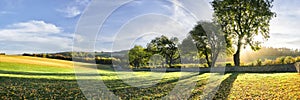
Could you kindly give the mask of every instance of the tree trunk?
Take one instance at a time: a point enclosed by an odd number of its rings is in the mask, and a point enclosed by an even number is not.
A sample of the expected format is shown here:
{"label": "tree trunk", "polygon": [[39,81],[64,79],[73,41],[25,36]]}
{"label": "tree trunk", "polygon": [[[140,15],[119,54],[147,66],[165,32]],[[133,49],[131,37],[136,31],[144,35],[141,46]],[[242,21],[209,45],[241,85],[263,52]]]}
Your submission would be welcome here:
{"label": "tree trunk", "polygon": [[168,61],[168,57],[165,57],[165,64],[169,64]]}
{"label": "tree trunk", "polygon": [[[213,55],[212,53],[211,60],[212,58],[211,65],[213,67],[215,67],[217,59],[219,55],[219,51],[216,51]],[[217,65],[217,67],[218,67],[218,66]]]}
{"label": "tree trunk", "polygon": [[235,58],[233,58],[235,66],[240,66],[240,55],[241,45],[241,41],[240,40],[242,39],[239,39],[237,47],[237,51],[236,52],[233,56]]}
{"label": "tree trunk", "polygon": [[240,57],[240,52],[238,50],[234,55],[234,62],[235,66],[240,66],[240,60],[239,55]]}
{"label": "tree trunk", "polygon": [[211,67],[211,64],[209,60],[209,57],[207,49],[205,49],[204,53],[205,51],[205,54],[206,58],[205,56],[206,60],[206,61],[208,65],[208,67]]}
{"label": "tree trunk", "polygon": [[170,61],[169,62],[169,67],[171,67],[173,62],[173,61],[172,57],[169,57]]}

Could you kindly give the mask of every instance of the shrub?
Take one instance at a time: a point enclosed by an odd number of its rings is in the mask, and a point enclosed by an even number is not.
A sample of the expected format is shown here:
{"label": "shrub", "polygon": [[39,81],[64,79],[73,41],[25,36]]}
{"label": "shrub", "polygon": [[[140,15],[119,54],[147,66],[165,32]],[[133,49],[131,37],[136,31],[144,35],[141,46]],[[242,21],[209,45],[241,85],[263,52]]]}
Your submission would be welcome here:
{"label": "shrub", "polygon": [[251,62],[250,66],[255,66],[254,62]]}
{"label": "shrub", "polygon": [[25,53],[21,56],[34,56],[31,54]]}
{"label": "shrub", "polygon": [[95,58],[97,64],[101,64],[110,65],[112,64],[112,60],[114,60],[112,58],[98,57]]}
{"label": "shrub", "polygon": [[285,64],[290,64],[295,62],[295,59],[293,57],[289,56],[287,56],[286,58],[285,56],[284,63]]}
{"label": "shrub", "polygon": [[285,58],[286,57],[278,57],[277,59],[276,57],[275,64],[284,64]]}
{"label": "shrub", "polygon": [[257,59],[256,64],[256,66],[262,66],[262,60],[261,59]]}
{"label": "shrub", "polygon": [[274,64],[272,60],[268,59],[265,59],[263,63],[263,65],[273,65]]}
{"label": "shrub", "polygon": [[172,65],[171,68],[182,68],[184,66],[180,64],[174,64],[176,65]]}
{"label": "shrub", "polygon": [[300,56],[298,56],[294,58],[295,62],[300,62]]}
{"label": "shrub", "polygon": [[233,65],[230,63],[226,63],[226,67],[231,67]]}

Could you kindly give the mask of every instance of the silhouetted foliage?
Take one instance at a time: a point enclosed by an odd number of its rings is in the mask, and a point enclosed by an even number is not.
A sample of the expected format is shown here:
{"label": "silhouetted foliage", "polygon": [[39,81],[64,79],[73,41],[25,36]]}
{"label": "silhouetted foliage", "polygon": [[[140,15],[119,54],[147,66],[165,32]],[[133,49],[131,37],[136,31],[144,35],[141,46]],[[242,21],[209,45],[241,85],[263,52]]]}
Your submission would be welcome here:
{"label": "silhouetted foliage", "polygon": [[153,54],[159,54],[163,56],[164,57],[165,57],[166,64],[170,65],[168,66],[171,67],[172,67],[172,64],[174,64],[176,59],[177,61],[179,57],[178,46],[177,47],[178,38],[174,37],[170,38],[170,39],[167,37],[162,35],[161,37],[157,37],[154,39],[149,43],[148,42],[147,49]]}
{"label": "silhouetted foliage", "polygon": [[[200,56],[204,55],[206,60],[207,65],[210,67],[214,67],[215,65],[215,63],[221,51],[222,51],[222,47],[225,47],[225,41],[223,37],[224,37],[221,31],[217,25],[211,22],[199,22],[190,33],[194,43],[192,44],[195,44],[198,50],[199,56]],[[225,48],[223,49],[224,51],[225,49]]]}
{"label": "silhouetted foliage", "polygon": [[254,37],[260,34],[264,39],[268,39],[269,37],[269,23],[271,19],[275,16],[275,13],[271,11],[272,5],[273,0],[215,0],[211,3],[214,9],[215,21],[220,25],[222,29],[225,34],[227,45],[227,47],[231,47],[234,45],[236,46],[236,50],[233,56],[234,60],[235,66],[239,66],[240,64],[240,57],[241,47],[245,47],[248,45],[250,46],[252,50],[258,50],[260,47],[260,43],[262,42],[256,41],[255,42]]}

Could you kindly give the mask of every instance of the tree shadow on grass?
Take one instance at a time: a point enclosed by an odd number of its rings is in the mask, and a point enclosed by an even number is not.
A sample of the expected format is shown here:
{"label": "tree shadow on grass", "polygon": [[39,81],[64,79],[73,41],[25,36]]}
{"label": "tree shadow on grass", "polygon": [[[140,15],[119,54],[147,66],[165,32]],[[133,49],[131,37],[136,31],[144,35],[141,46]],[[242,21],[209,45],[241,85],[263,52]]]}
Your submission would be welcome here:
{"label": "tree shadow on grass", "polygon": [[[45,76],[75,76],[75,74],[76,73],[50,73],[46,72],[48,73],[40,72],[24,72],[14,71],[10,71],[0,70],[0,74],[9,74],[24,75],[29,75],[40,76],[38,75]],[[111,74],[97,73],[98,74],[84,73],[77,73],[76,75],[81,76],[111,76]]]}
{"label": "tree shadow on grass", "polygon": [[[146,88],[136,87],[129,86],[129,85],[125,83],[121,80],[104,81],[104,82],[111,90],[113,92],[117,95],[121,97],[119,98],[126,99],[158,99],[167,95],[174,87],[178,81],[186,80],[199,75],[200,74],[196,73],[195,74],[184,76],[183,76],[180,78],[174,78],[170,79],[162,80],[157,84],[154,85]],[[202,72],[201,74],[203,74]],[[124,87],[121,87],[122,86]]]}
{"label": "tree shadow on grass", "polygon": [[0,99],[4,100],[7,99],[85,99],[85,97],[81,91],[78,85],[76,80],[64,80],[48,79],[28,78],[5,77],[0,76],[0,82],[1,80],[0,89]]}
{"label": "tree shadow on grass", "polygon": [[[8,77],[4,77],[0,76],[0,81],[2,82],[0,85],[0,99],[41,99],[45,98],[52,99],[85,99],[85,98],[78,85],[76,80],[49,79],[35,78],[22,78]],[[174,87],[179,80],[179,78],[173,78],[169,79],[162,80],[157,84],[147,88],[142,88],[134,87],[130,86],[119,79],[109,80],[102,80],[110,90],[123,99],[142,98],[150,98],[148,97],[158,98],[162,97],[168,94]],[[0,71],[0,73],[4,73],[11,74],[11,73],[21,75],[59,75],[74,75],[71,73],[62,74],[50,73],[38,73],[22,72]],[[180,80],[190,79],[191,78],[200,75],[197,73],[188,75],[180,77]]]}
{"label": "tree shadow on grass", "polygon": [[240,73],[232,73],[231,75],[221,82],[221,83],[213,99],[223,99],[221,100],[227,99],[230,93],[230,91],[233,86],[234,81],[236,80],[239,74]]}

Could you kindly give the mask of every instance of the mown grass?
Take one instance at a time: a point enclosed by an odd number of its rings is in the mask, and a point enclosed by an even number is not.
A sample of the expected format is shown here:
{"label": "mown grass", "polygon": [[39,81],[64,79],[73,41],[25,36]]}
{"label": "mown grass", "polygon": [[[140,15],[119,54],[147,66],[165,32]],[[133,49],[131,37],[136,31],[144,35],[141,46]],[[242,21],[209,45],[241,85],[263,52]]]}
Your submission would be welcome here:
{"label": "mown grass", "polygon": [[[212,78],[211,76],[217,74],[211,73],[201,73],[201,74],[189,72],[171,72],[167,73],[153,72],[120,72],[122,73],[115,72],[108,66],[98,65],[98,74],[84,73],[77,74],[80,76],[86,76],[79,80],[85,80],[85,77],[101,76],[101,80],[104,82],[108,89],[121,99],[158,99],[168,95],[177,84],[184,86],[189,83],[194,82],[196,83],[196,87],[192,91],[190,99],[200,99],[204,93],[205,88],[210,88],[208,84],[216,82],[221,82],[220,88],[216,90],[216,95],[212,98],[217,99],[300,99],[300,76],[296,73],[228,73],[219,78]],[[74,70],[71,63],[73,62],[31,57],[7,56],[1,56],[0,61],[0,99],[86,99],[79,87],[76,79]],[[92,68],[93,65],[89,64],[81,64],[86,68]],[[125,82],[135,83],[135,85],[128,84]],[[63,66],[55,66],[63,63]],[[27,61],[33,62],[34,63],[25,62]],[[182,80],[178,80],[180,76]],[[20,61],[14,61],[16,60],[22,60]]]}
{"label": "mown grass", "polygon": [[0,66],[1,68],[1,70],[13,71],[20,72],[38,72],[49,73],[53,72],[58,73],[62,73],[73,72],[73,69],[71,68],[67,68],[61,67],[42,65],[28,64],[24,63],[26,64],[19,63],[5,62],[1,62]]}
{"label": "mown grass", "polygon": [[291,100],[300,99],[300,75],[296,73],[269,73],[265,74],[259,73],[241,73],[234,75],[237,77],[233,83],[232,82],[232,87],[228,96],[229,99],[274,99]]}

